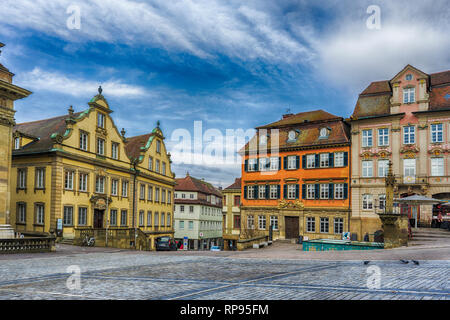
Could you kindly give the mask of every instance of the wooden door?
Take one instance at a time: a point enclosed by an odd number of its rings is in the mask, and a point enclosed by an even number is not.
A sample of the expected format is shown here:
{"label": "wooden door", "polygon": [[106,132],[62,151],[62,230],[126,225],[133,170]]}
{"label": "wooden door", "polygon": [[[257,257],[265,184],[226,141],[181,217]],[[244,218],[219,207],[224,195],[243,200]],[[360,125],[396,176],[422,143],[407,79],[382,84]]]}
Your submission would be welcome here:
{"label": "wooden door", "polygon": [[103,222],[104,210],[100,210],[96,209],[94,211],[94,228],[103,228]]}
{"label": "wooden door", "polygon": [[285,219],[285,238],[288,239],[295,239],[299,237],[299,218],[297,217],[292,217],[286,216]]}

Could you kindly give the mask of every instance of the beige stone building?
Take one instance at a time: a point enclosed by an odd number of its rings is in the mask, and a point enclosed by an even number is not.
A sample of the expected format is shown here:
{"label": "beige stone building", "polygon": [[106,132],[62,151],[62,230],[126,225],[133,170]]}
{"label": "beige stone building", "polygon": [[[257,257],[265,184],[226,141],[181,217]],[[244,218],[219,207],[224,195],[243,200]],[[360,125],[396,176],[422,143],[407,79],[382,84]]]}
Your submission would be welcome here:
{"label": "beige stone building", "polygon": [[[429,74],[408,65],[390,80],[373,82],[360,94],[353,114],[350,119],[352,139],[351,155],[351,232],[356,234],[361,241],[365,234],[372,234],[381,228],[381,223],[376,212],[383,210],[385,201],[385,178],[390,160],[393,164],[393,169],[396,179],[395,197],[404,197],[409,195],[418,194],[450,201],[450,71]],[[408,214],[413,227],[417,224],[429,226],[433,219],[433,207],[429,205],[418,207],[405,207],[400,210]]]}
{"label": "beige stone building", "polygon": [[[10,197],[11,188],[9,184],[11,168],[12,136],[12,129],[15,124],[14,117],[15,112],[14,107],[14,101],[27,97],[31,92],[15,85],[11,83],[14,75],[0,63],[0,150],[0,239],[5,238],[14,238],[14,231],[11,227],[10,214],[11,214]],[[0,49],[5,45],[0,43]]]}
{"label": "beige stone building", "polygon": [[234,183],[222,190],[223,198],[223,230],[224,250],[229,250],[237,247],[237,243],[240,238],[241,232],[241,214],[240,210],[241,202],[241,178],[236,178]]}

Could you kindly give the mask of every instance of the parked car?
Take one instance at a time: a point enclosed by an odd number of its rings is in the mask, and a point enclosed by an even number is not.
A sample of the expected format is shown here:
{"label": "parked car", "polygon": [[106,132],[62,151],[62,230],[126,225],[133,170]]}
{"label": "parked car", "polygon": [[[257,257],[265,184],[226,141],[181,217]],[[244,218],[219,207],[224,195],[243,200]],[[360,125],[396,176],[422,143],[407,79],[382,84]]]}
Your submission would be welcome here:
{"label": "parked car", "polygon": [[157,237],[156,240],[156,251],[176,251],[177,249],[177,245],[174,239],[171,238],[166,236],[162,236],[164,237]]}
{"label": "parked car", "polygon": [[220,246],[211,246],[210,251],[221,251],[221,250]]}

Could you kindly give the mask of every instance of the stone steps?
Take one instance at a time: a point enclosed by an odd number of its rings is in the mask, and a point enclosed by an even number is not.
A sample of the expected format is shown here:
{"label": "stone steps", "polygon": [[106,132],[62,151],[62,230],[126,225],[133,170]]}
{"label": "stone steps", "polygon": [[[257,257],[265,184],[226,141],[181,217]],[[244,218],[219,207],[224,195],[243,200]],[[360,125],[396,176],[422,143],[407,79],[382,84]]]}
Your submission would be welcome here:
{"label": "stone steps", "polygon": [[73,241],[75,240],[71,239],[68,239],[64,238],[58,243],[60,244],[69,245],[73,245]]}

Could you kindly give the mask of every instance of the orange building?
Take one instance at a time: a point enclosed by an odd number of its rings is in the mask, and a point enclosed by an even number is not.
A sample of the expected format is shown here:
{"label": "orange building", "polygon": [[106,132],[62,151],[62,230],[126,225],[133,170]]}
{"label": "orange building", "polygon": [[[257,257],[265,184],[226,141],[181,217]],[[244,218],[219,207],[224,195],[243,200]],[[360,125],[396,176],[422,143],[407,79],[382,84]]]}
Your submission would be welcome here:
{"label": "orange building", "polygon": [[287,114],[279,121],[256,128],[257,133],[240,152],[243,159],[242,168],[242,176],[241,237],[252,238],[264,235],[270,235],[269,228],[273,239],[297,239],[299,235],[306,236],[310,239],[326,238],[333,239],[341,239],[343,232],[349,231],[350,211],[349,190],[350,164],[349,160],[350,144],[350,132],[349,127],[342,118],[320,110],[295,114]]}

